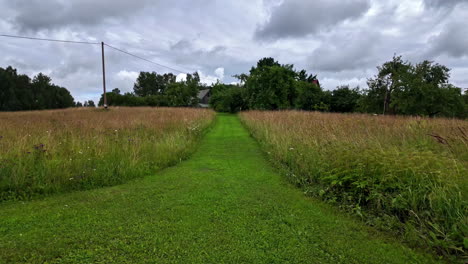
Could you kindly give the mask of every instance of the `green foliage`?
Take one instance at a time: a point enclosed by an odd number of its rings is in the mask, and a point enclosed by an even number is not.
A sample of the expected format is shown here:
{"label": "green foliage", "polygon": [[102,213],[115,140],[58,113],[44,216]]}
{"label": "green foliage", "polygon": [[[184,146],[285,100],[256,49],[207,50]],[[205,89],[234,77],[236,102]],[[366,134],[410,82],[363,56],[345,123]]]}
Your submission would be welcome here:
{"label": "green foliage", "polygon": [[446,67],[442,65],[428,61],[424,61],[416,65],[403,61],[401,56],[395,56],[392,61],[384,63],[382,66],[378,67],[379,73],[373,78],[369,79],[368,83],[369,89],[365,91],[365,97],[362,101],[362,108],[367,112],[410,115],[459,117],[462,118],[466,117],[466,103],[463,101],[461,89],[449,84],[450,70]]}
{"label": "green foliage", "polygon": [[295,88],[297,95],[295,99],[295,105],[294,103],[296,109],[307,110],[319,110],[317,111],[325,110],[323,104],[322,105],[324,93],[319,86],[315,84],[310,82],[300,81],[295,81]]}
{"label": "green foliage", "polygon": [[142,97],[153,95],[164,94],[169,85],[176,82],[176,77],[173,73],[164,74],[160,75],[155,72],[140,72],[140,73],[134,85],[134,91],[135,95]]}
{"label": "green foliage", "polygon": [[331,96],[329,106],[330,104],[330,112],[340,112],[344,113],[349,112],[357,112],[361,95],[359,89],[359,87],[352,89],[347,86],[341,86],[331,92]]}
{"label": "green foliage", "polygon": [[415,65],[403,60],[401,56],[394,56],[392,60],[378,67],[378,73],[375,77],[368,80],[368,89],[361,91],[359,87],[351,88],[346,85],[337,87],[334,91],[323,91],[316,75],[309,75],[305,70],[295,71],[292,65],[283,65],[271,58],[264,58],[258,61],[257,65],[251,68],[249,74],[234,75],[240,80],[241,90],[219,89],[215,85],[212,89],[218,89],[212,102],[212,106],[218,111],[233,112],[239,109],[248,110],[270,110],[293,109],[316,111],[347,112],[359,112],[427,116],[432,117],[439,116],[464,118],[468,117],[468,111],[467,94],[463,95],[461,89],[449,84],[450,70],[444,66],[427,60]]}
{"label": "green foliage", "polygon": [[90,100],[86,101],[85,101],[83,106],[86,107],[96,107],[94,101]]}
{"label": "green foliage", "polygon": [[28,76],[24,75],[18,74],[16,70],[11,67],[7,67],[6,69],[0,68],[0,111],[38,110],[49,109],[55,109],[66,108],[75,106],[74,100],[69,91],[62,87],[52,84],[50,77],[40,73],[31,80]]}
{"label": "green foliage", "polygon": [[293,65],[281,65],[272,58],[264,58],[258,62],[257,67],[253,67],[250,71],[250,74],[245,83],[246,91],[246,100],[250,109],[263,109],[267,110],[280,109],[290,109],[294,107],[294,102],[296,98],[295,84],[296,80],[296,73],[293,69]]}
{"label": "green foliage", "polygon": [[247,106],[245,102],[245,88],[237,85],[230,85],[222,84],[218,82],[211,88],[212,95],[209,102],[215,111],[222,112],[226,112],[235,113],[247,109]]}
{"label": "green foliage", "polygon": [[[176,80],[176,76],[170,73],[168,74],[160,75],[154,72],[141,72],[134,86],[134,92],[122,94],[118,88],[115,89],[111,92],[106,94],[107,100],[107,104],[110,106],[150,106],[193,107],[199,104],[197,96],[199,91],[202,87],[200,83],[200,78],[198,73],[188,74],[185,80],[177,82]],[[102,106],[105,101],[102,94],[98,105]]]}

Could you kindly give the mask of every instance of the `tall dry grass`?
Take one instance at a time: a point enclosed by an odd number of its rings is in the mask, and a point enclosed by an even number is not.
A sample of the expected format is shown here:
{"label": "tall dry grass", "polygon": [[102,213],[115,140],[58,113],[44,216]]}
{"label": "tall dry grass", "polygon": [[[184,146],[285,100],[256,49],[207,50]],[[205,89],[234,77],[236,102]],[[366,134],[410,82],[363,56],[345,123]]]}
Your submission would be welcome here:
{"label": "tall dry grass", "polygon": [[244,124],[261,143],[272,159],[286,168],[289,179],[310,194],[335,203],[360,216],[369,223],[396,232],[407,241],[419,245],[424,244],[446,255],[465,255],[467,248],[468,222],[467,213],[468,175],[468,121],[452,119],[435,119],[388,116],[374,116],[355,114],[333,114],[295,111],[273,112],[250,111],[239,114]]}
{"label": "tall dry grass", "polygon": [[108,111],[81,108],[63,110],[5,113],[0,113],[0,200],[17,199],[26,199],[36,196],[72,190],[85,189],[118,184],[134,178],[152,173],[159,169],[175,163],[185,158],[192,152],[199,137],[214,119],[214,112],[209,110],[174,108],[113,108]]}

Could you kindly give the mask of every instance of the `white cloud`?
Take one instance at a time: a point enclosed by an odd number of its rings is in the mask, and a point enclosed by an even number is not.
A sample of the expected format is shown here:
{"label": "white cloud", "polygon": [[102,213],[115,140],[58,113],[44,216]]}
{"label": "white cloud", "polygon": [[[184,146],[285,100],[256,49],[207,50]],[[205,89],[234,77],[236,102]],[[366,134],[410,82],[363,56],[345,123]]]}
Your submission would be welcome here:
{"label": "white cloud", "polygon": [[215,74],[221,82],[222,80],[223,82],[224,76],[224,68],[220,67],[219,69],[218,67],[215,71]]}
{"label": "white cloud", "polygon": [[116,74],[115,79],[115,85],[114,83],[115,88],[119,88],[122,92],[130,92],[133,90],[133,86],[135,82],[139,75],[139,72],[133,71],[121,70]]}

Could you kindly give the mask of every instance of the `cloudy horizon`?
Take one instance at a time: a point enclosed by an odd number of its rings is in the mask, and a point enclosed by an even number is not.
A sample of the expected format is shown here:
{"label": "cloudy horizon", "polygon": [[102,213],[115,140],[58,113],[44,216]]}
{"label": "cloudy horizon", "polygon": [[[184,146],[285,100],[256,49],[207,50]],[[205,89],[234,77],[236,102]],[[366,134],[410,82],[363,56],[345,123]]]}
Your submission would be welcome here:
{"label": "cloudy horizon", "polygon": [[[468,9],[468,0],[316,0],[312,1],[292,0],[271,0],[229,1],[202,0],[198,1],[104,0],[99,1],[87,0],[48,0],[14,1],[0,0],[0,34],[8,34],[35,37],[98,42],[102,41],[162,64],[186,71],[199,72],[204,83],[209,84],[218,80],[227,83],[235,82],[233,75],[247,72],[262,57],[273,57],[283,64],[294,64],[296,69],[303,69],[317,75],[324,88],[330,91],[339,85],[346,85],[366,87],[366,80],[376,74],[376,67],[389,60],[396,54],[413,63],[428,60],[443,64],[451,69],[451,83],[459,87],[468,88],[468,29],[467,25]],[[102,92],[101,60],[100,46],[45,42],[5,38],[0,38],[0,67],[14,66],[20,72],[31,76],[41,72],[50,76],[55,84],[66,87],[77,101],[97,100]],[[132,91],[134,82],[140,71],[170,72],[170,70],[128,56],[107,48],[106,53],[107,83],[108,89],[118,88],[125,92]]]}

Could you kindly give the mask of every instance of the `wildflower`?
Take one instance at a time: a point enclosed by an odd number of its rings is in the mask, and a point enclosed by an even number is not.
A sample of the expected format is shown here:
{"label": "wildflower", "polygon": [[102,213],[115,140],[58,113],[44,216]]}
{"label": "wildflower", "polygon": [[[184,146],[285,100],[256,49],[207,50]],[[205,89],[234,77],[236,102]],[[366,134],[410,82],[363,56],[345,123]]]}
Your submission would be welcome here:
{"label": "wildflower", "polygon": [[293,150],[295,149],[291,147],[290,149],[289,147],[289,150]]}
{"label": "wildflower", "polygon": [[75,178],[71,177],[73,178],[69,178],[69,180],[73,180]]}

